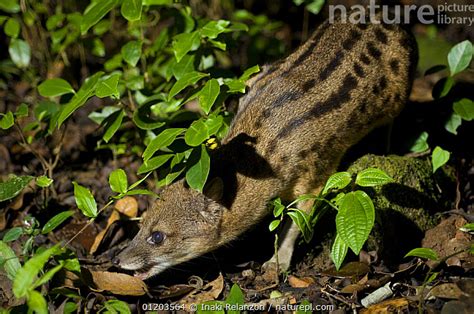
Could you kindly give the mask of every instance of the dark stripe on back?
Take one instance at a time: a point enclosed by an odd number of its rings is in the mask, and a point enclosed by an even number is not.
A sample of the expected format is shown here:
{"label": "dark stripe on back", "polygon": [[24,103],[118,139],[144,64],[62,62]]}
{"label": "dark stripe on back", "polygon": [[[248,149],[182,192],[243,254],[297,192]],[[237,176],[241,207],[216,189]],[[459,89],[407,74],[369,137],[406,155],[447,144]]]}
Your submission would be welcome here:
{"label": "dark stripe on back", "polygon": [[309,121],[317,118],[331,111],[338,109],[351,99],[350,94],[357,86],[357,79],[351,74],[347,74],[338,90],[332,93],[326,100],[314,105],[312,109],[301,116],[302,117],[295,118],[288,122],[285,126],[269,144],[269,154],[275,151],[277,142],[287,137],[298,127]]}
{"label": "dark stripe on back", "polygon": [[383,44],[387,44],[388,43],[388,39],[386,34],[379,28],[377,28],[374,30],[376,39]]}
{"label": "dark stripe on back", "polygon": [[314,87],[316,83],[316,81],[315,79],[311,79],[303,83],[302,88],[303,93],[305,93]]}
{"label": "dark stripe on back", "polygon": [[[329,27],[331,25],[327,22],[320,26],[310,40],[312,41],[311,43],[306,49],[296,60],[293,64],[292,66],[297,66],[300,64],[310,56],[317,45],[320,41],[320,38]],[[288,70],[283,74],[287,74]],[[290,70],[292,69],[291,67]]]}
{"label": "dark stripe on back", "polygon": [[394,73],[394,74],[398,75],[399,73],[399,67],[400,65],[398,60],[394,59],[392,59],[389,64],[391,69]]}
{"label": "dark stripe on back", "polygon": [[381,52],[375,45],[373,42],[369,42],[367,45],[368,53],[375,59],[380,59],[382,53]]}
{"label": "dark stripe on back", "polygon": [[343,48],[347,50],[351,50],[355,44],[361,37],[361,33],[354,29],[353,28],[350,32],[349,36],[343,43]]}
{"label": "dark stripe on back", "polygon": [[363,30],[367,29],[368,25],[369,24],[363,23],[359,23],[357,24],[356,24],[359,29],[362,30]]}
{"label": "dark stripe on back", "polygon": [[371,62],[369,58],[366,54],[362,54],[360,57],[360,59],[364,64],[369,65]]}
{"label": "dark stripe on back", "polygon": [[268,118],[271,114],[271,113],[274,109],[282,106],[292,101],[294,101],[298,99],[303,95],[299,92],[289,91],[291,92],[285,92],[281,95],[276,98],[269,107],[264,110],[263,111],[262,115],[264,116],[262,117]]}
{"label": "dark stripe on back", "polygon": [[385,76],[383,76],[380,78],[379,85],[382,90],[384,90],[387,86],[387,80]]}
{"label": "dark stripe on back", "polygon": [[355,72],[357,76],[362,78],[363,77],[365,76],[365,73],[363,69],[358,63],[354,63],[354,67],[353,67]]}
{"label": "dark stripe on back", "polygon": [[329,76],[341,63],[344,55],[343,51],[339,50],[335,55],[334,57],[326,66],[321,72],[319,75],[320,80],[324,81],[325,80],[329,77]]}

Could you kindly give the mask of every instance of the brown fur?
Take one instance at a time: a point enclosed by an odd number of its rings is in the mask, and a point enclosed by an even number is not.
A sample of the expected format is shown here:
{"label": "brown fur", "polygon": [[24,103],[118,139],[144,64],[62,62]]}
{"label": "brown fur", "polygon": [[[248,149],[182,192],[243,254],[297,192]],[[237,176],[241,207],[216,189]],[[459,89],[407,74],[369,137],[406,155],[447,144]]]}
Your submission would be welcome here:
{"label": "brown fur", "polygon": [[[301,194],[318,191],[331,173],[335,172],[342,156],[348,149],[374,128],[393,119],[401,110],[408,97],[416,58],[415,44],[410,35],[396,26],[376,25],[363,26],[325,22],[304,45],[281,62],[265,67],[261,73],[251,80],[250,91],[240,101],[239,110],[222,145],[213,156],[212,170],[204,194],[187,187],[183,179],[169,186],[147,215],[138,234],[126,250],[121,253],[116,261],[122,268],[136,270],[143,279],[156,274],[168,267],[195,257],[214,249],[234,239],[268,214],[268,201],[277,196],[290,200]],[[153,231],[161,231],[167,236],[161,244],[150,244],[148,240]]]}

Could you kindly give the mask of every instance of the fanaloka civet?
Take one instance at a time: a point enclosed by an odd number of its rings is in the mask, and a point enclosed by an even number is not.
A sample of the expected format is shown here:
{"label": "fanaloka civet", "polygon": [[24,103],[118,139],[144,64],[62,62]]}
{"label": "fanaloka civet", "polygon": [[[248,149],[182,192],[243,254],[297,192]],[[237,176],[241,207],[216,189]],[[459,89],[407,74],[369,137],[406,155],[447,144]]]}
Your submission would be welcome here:
{"label": "fanaloka civet", "polygon": [[[400,112],[409,95],[417,57],[416,45],[412,36],[397,25],[344,23],[337,19],[333,24],[327,21],[319,27],[307,42],[286,58],[263,68],[259,74],[250,80],[248,93],[239,101],[239,109],[221,146],[213,152],[210,175],[202,194],[188,187],[183,179],[165,188],[160,197],[146,214],[136,237],[114,260],[115,264],[124,269],[134,271],[136,276],[145,279],[157,274],[169,267],[192,259],[231,241],[256,224],[270,212],[269,201],[277,196],[290,201],[302,194],[318,193],[329,176],[335,172],[344,153],[374,128],[390,121]],[[289,267],[294,244],[298,236],[297,226],[291,225],[280,244],[278,258],[281,270]],[[301,209],[310,210],[311,202],[301,203]]]}

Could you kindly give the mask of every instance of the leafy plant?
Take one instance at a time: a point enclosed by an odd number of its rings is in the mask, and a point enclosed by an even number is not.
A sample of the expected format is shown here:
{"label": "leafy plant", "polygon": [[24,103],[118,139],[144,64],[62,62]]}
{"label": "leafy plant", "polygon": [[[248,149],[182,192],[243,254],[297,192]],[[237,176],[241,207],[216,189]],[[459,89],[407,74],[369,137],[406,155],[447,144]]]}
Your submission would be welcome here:
{"label": "leafy plant", "polygon": [[[471,63],[474,51],[473,45],[468,39],[452,47],[447,57],[449,68],[449,75],[438,81],[433,90],[433,98],[438,99],[448,96],[450,92],[455,85],[454,77],[460,73],[468,69]],[[452,112],[449,118],[445,123],[445,130],[455,135],[457,134],[457,129],[461,126],[463,121],[471,121],[474,117],[474,103],[472,99],[462,98],[455,101],[452,105]],[[431,158],[434,172],[449,161],[450,157],[450,152],[438,146],[432,151]],[[427,132],[422,132],[411,149],[414,152],[420,152],[425,151],[429,148],[428,141],[429,136]],[[426,75],[432,74],[446,69],[446,66],[438,65],[427,70]]]}
{"label": "leafy plant", "polygon": [[[289,216],[302,232],[304,240],[308,242],[312,239],[314,227],[328,209],[333,209],[337,211],[336,220],[336,236],[331,249],[331,257],[337,269],[341,267],[349,248],[357,255],[367,240],[375,221],[375,209],[371,198],[362,190],[357,189],[357,187],[376,187],[393,181],[393,179],[380,169],[369,168],[357,173],[354,180],[349,172],[339,172],[332,175],[327,181],[321,192],[317,195],[302,195],[285,207],[278,198],[272,202],[274,207],[273,214],[276,219],[271,222],[269,228],[273,232],[280,224],[285,216]],[[315,202],[310,213],[294,207],[297,203],[311,201]]]}

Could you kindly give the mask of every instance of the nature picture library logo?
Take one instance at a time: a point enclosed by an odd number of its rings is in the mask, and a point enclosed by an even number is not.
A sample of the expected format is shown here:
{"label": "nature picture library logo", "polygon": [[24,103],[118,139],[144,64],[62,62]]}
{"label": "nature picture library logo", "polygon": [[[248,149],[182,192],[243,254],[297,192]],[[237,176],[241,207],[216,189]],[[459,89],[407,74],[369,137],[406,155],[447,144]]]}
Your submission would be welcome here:
{"label": "nature picture library logo", "polygon": [[453,24],[464,24],[470,26],[474,25],[474,4],[459,4],[451,2],[447,2],[435,6],[428,4],[418,6],[416,5],[392,5],[394,6],[376,4],[376,0],[371,0],[367,6],[361,5],[353,5],[349,7],[342,5],[329,5],[329,17],[330,23],[334,22],[335,16],[340,15],[343,23],[361,24],[365,24],[369,23],[378,24],[382,22],[386,24],[409,24],[412,19],[416,17],[417,21],[423,24],[436,24],[440,25]]}

